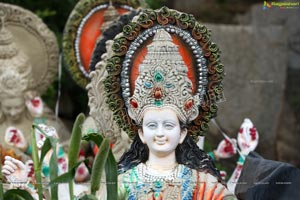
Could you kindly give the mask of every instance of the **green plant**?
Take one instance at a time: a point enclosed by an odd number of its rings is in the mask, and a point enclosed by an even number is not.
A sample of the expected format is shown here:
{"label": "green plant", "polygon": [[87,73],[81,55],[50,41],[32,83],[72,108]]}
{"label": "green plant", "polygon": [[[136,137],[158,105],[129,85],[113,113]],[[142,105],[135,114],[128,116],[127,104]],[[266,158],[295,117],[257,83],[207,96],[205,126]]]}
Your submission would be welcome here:
{"label": "green plant", "polygon": [[91,194],[83,196],[79,199],[85,200],[90,199],[88,200],[96,199],[96,192],[100,187],[101,179],[104,169],[106,173],[107,193],[107,199],[113,200],[117,200],[117,164],[110,148],[110,144],[109,139],[103,138],[101,134],[97,133],[90,133],[86,135],[81,138],[81,126],[84,120],[84,114],[79,114],[74,124],[70,143],[70,147],[68,155],[69,161],[69,170],[65,173],[52,180],[48,186],[53,187],[58,183],[69,183],[70,187],[69,186],[70,199],[74,199],[73,186],[73,181],[77,167],[84,161],[77,161],[81,139],[89,142],[93,142],[100,148],[96,156],[92,167],[91,182]]}
{"label": "green plant", "polygon": [[[52,137],[48,137],[44,132],[38,125],[34,124],[32,126],[31,138],[32,148],[32,157],[34,164],[34,168],[37,187],[39,200],[43,200],[43,193],[42,178],[41,171],[44,158],[48,151],[52,148],[52,149],[56,149],[57,139]],[[3,190],[2,177],[2,173],[0,173],[0,200],[4,199],[19,200],[33,200],[33,198],[29,192],[25,190],[18,189],[14,189],[8,190],[4,193]],[[36,140],[35,133],[34,129],[38,129],[46,138],[46,139],[43,146],[42,147],[40,157],[38,155],[38,149],[36,144]],[[57,167],[56,163],[55,165],[53,164],[58,162],[57,161],[56,153],[52,153],[51,157],[50,166],[50,179],[52,179],[56,178],[57,174]],[[53,187],[55,188],[51,188],[52,200],[58,199],[57,191],[57,187]],[[2,162],[1,160],[0,167],[0,172],[2,168],[2,165],[1,167]]]}
{"label": "green plant", "polygon": [[13,200],[34,200],[34,199],[30,194],[30,193],[25,190],[17,189],[13,189],[6,191],[3,195],[3,199],[6,200],[6,199]]}
{"label": "green plant", "polygon": [[92,194],[100,188],[100,183],[101,177],[103,170],[103,166],[105,166],[106,179],[107,187],[107,199],[114,200],[116,200],[118,191],[117,186],[117,164],[109,145],[108,139],[103,139],[102,135],[101,135],[97,133],[91,133],[84,136],[83,135],[83,140],[85,140],[89,142],[94,142],[99,148],[99,150],[96,156],[96,158],[93,165],[91,177],[95,176],[96,178],[91,180],[91,184]]}
{"label": "green plant", "polygon": [[[87,165],[87,161],[78,161],[78,157],[81,140],[94,143],[100,148],[96,156],[92,167],[91,182],[91,194],[81,197],[82,200],[92,200],[96,199],[96,192],[100,189],[101,183],[101,178],[105,169],[107,188],[107,199],[113,200],[117,200],[117,164],[110,148],[110,142],[108,138],[103,138],[101,134],[97,133],[91,133],[81,137],[81,127],[85,117],[83,114],[79,114],[76,119],[73,128],[68,155],[69,161],[69,168],[67,172],[57,177],[58,172],[57,165],[57,155],[55,150],[52,153],[50,160],[50,182],[48,186],[51,190],[51,199],[53,200],[58,199],[58,183],[69,183],[69,187],[70,199],[74,199],[73,182],[77,167],[83,162]],[[39,200],[43,200],[43,192],[45,189],[42,184],[42,167],[43,161],[46,155],[51,149],[56,149],[58,141],[56,138],[47,136],[41,128],[37,125],[33,123],[32,128],[31,142],[32,144],[32,157],[34,164],[34,169]],[[33,200],[32,196],[27,191],[18,189],[9,190],[3,193],[2,180],[2,175],[0,172],[0,199]],[[46,138],[41,150],[39,158],[38,154],[38,149],[36,143],[35,129],[39,130]],[[1,163],[0,165],[0,171],[1,169]]]}
{"label": "green plant", "polygon": [[[72,132],[70,143],[70,148],[68,154],[68,165],[69,171],[74,168],[77,162],[78,156],[80,150],[81,132],[81,127],[85,119],[84,113],[83,115],[82,113],[78,115],[76,119],[73,127]],[[69,185],[70,199],[74,199],[73,188],[73,179],[71,180],[69,180]]]}
{"label": "green plant", "polygon": [[[54,137],[48,137],[46,133],[37,125],[33,123],[32,128],[32,136],[31,134],[32,142],[31,140],[32,148],[32,157],[34,164],[34,169],[36,181],[38,192],[39,200],[43,200],[43,195],[42,174],[42,167],[44,158],[50,149],[54,149],[53,150],[50,160],[50,180],[54,179],[56,178],[58,173],[57,164],[57,156],[56,151],[57,147],[58,139]],[[39,130],[46,138],[46,139],[42,147],[40,157],[38,155],[38,150],[36,142],[35,129]],[[58,193],[57,195],[58,190],[57,185],[52,188],[51,189],[52,198],[53,200],[58,199]]]}

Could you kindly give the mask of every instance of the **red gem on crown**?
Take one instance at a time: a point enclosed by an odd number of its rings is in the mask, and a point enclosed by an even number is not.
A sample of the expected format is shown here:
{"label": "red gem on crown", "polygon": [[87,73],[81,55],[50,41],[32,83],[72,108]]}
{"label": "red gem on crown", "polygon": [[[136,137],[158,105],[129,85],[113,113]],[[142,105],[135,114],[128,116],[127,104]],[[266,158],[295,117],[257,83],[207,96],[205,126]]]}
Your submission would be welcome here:
{"label": "red gem on crown", "polygon": [[186,101],[185,104],[185,110],[190,110],[194,104],[194,100],[190,99]]}
{"label": "red gem on crown", "polygon": [[161,99],[163,95],[162,90],[161,92],[161,88],[155,88],[154,90],[154,94],[153,95],[155,99]]}
{"label": "red gem on crown", "polygon": [[138,106],[138,104],[136,100],[135,99],[132,99],[131,98],[130,103],[133,108],[137,108]]}

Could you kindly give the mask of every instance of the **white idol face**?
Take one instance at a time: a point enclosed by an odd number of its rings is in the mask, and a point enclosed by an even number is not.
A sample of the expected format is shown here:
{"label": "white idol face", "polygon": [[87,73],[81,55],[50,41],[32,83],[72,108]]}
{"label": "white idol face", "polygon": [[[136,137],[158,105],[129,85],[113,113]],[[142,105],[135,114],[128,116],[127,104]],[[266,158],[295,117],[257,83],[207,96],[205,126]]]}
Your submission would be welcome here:
{"label": "white idol face", "polygon": [[6,98],[2,99],[1,104],[1,108],[4,114],[7,118],[10,121],[14,122],[18,122],[20,119],[25,109],[25,101],[23,98],[19,97],[12,97],[10,98]]}
{"label": "white idol face", "polygon": [[174,152],[178,144],[182,143],[187,133],[186,129],[181,129],[179,121],[177,116],[175,112],[171,109],[165,108],[160,109],[155,109],[147,110],[144,114],[142,129],[139,130],[139,134],[141,141],[147,145],[151,154],[159,157],[163,157],[168,155]]}

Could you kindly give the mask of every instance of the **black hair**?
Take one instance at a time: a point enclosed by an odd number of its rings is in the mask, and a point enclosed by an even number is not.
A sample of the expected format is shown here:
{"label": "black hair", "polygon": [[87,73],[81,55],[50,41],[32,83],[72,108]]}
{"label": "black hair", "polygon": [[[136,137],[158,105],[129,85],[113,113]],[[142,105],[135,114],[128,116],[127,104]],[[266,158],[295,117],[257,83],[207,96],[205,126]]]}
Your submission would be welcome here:
{"label": "black hair", "polygon": [[106,44],[105,46],[106,41],[114,39],[114,38],[117,34],[122,32],[124,25],[128,24],[133,18],[133,17],[137,15],[139,13],[138,12],[134,10],[126,14],[122,15],[115,21],[110,25],[108,29],[105,30],[102,34],[100,38],[96,43],[92,56],[89,67],[90,72],[95,70],[96,65],[100,60],[101,62],[101,57],[105,52],[106,54]]}
{"label": "black hair", "polygon": [[[216,168],[211,158],[203,150],[202,151],[188,134],[181,145],[180,143],[175,150],[176,157],[176,161],[180,164],[182,164],[192,169],[199,171],[207,172],[214,176],[222,183],[221,177],[219,172]],[[147,145],[143,144],[139,137],[138,133],[133,141],[133,142],[129,150],[123,154],[118,163],[118,172],[119,174],[123,173],[127,171],[141,163],[145,163],[148,159],[149,155],[149,150]]]}

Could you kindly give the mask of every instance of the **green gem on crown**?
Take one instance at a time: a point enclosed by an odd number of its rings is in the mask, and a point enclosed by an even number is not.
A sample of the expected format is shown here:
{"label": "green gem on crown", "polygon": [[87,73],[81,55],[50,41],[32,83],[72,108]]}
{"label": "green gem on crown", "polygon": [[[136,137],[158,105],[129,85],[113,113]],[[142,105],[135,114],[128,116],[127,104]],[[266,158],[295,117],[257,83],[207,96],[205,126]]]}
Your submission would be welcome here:
{"label": "green gem on crown", "polygon": [[162,188],[162,183],[159,181],[155,181],[154,183],[154,187],[158,189]]}
{"label": "green gem on crown", "polygon": [[162,106],[163,104],[162,100],[155,100],[154,103],[155,106]]}
{"label": "green gem on crown", "polygon": [[160,82],[164,80],[164,79],[163,75],[159,72],[156,72],[155,76],[154,74],[154,79],[156,82]]}

